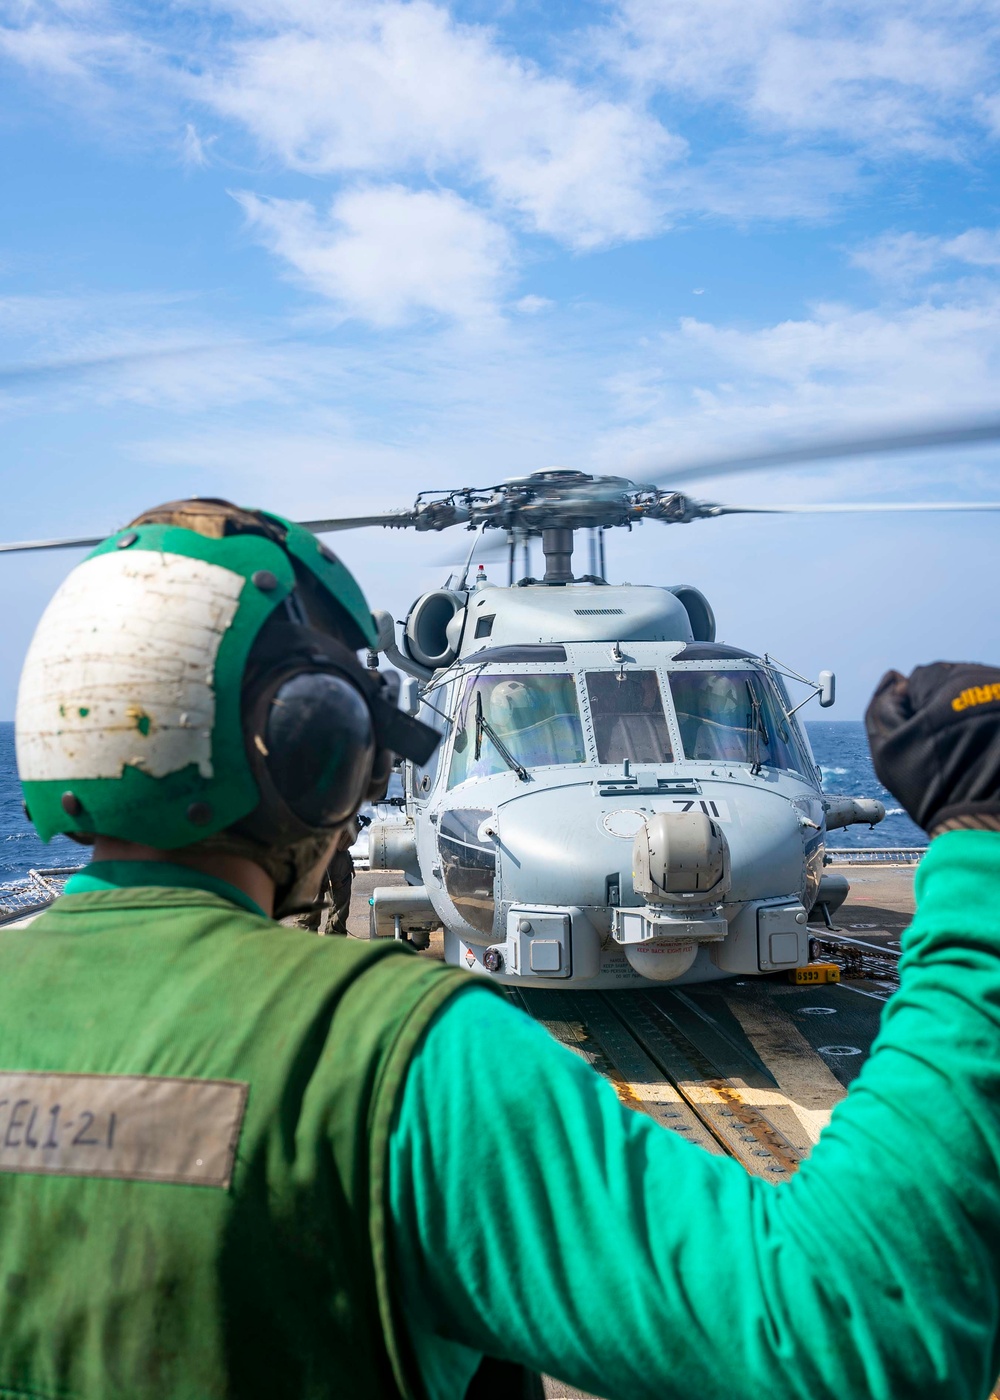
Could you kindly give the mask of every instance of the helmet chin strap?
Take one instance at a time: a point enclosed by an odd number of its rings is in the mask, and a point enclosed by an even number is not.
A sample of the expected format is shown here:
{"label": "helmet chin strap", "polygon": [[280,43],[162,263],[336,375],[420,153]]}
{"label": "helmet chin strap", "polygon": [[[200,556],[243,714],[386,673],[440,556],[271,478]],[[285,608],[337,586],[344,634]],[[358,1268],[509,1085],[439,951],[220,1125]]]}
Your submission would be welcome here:
{"label": "helmet chin strap", "polygon": [[269,847],[251,837],[234,830],[224,831],[205,839],[189,849],[206,855],[221,854],[238,855],[262,867],[275,883],[274,918],[279,919],[311,908],[317,894],[323,871],[350,824],[336,830],[312,833],[289,845],[281,847]]}

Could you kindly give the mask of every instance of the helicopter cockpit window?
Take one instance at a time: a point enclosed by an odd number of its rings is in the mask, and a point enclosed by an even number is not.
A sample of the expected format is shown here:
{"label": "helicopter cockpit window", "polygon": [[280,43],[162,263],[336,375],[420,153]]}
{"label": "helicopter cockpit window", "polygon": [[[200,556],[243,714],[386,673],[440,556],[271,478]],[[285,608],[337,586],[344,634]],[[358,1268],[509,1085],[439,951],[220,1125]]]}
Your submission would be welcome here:
{"label": "helicopter cockpit window", "polygon": [[[468,681],[455,721],[456,732],[449,774],[449,787],[471,778],[502,772],[516,764],[525,768],[583,763],[586,757],[574,679],[569,674],[478,674]],[[493,736],[499,740],[506,754],[497,747]]]}
{"label": "helicopter cockpit window", "polygon": [[718,760],[750,764],[753,768],[767,767],[800,770],[801,762],[794,745],[790,724],[769,677],[762,670],[678,670],[670,673],[670,683],[686,758],[696,760]]}
{"label": "helicopter cockpit window", "polygon": [[616,764],[627,760],[640,763],[670,763],[673,757],[658,679],[655,671],[622,669],[614,671],[587,672],[586,681],[599,762]]}

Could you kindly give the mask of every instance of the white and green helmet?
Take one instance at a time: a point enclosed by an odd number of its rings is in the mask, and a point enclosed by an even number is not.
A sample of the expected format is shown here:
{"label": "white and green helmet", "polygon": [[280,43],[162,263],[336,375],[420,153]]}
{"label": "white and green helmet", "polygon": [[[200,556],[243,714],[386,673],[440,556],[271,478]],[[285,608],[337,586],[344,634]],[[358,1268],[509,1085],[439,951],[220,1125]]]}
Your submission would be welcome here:
{"label": "white and green helmet", "polygon": [[230,827],[257,809],[261,794],[247,750],[241,700],[247,663],[263,627],[290,597],[306,589],[336,613],[340,635],[350,649],[377,645],[369,606],[352,575],[308,530],[272,514],[244,511],[225,502],[191,500],[153,510],[102,543],[66,578],[40,620],[23,668],[16,709],[17,760],[28,816],[45,842],[58,832],[85,837],[98,833],[170,850],[187,845]]}

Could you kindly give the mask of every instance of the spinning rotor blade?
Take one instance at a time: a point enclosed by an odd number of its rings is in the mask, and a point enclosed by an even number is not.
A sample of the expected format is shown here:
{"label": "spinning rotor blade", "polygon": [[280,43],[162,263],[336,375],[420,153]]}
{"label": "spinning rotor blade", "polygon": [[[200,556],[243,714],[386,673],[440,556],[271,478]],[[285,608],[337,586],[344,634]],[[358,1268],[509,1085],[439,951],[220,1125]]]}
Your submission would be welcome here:
{"label": "spinning rotor blade", "polygon": [[[304,527],[317,534],[374,526],[407,526],[413,524],[415,518],[411,512],[401,511],[381,515],[300,522]],[[101,543],[114,531],[110,531],[98,537],[0,543],[0,553],[30,552],[34,551],[85,548],[93,548]]]}
{"label": "spinning rotor blade", "polygon": [[727,505],[708,505],[708,511],[713,516],[753,513],[812,513],[867,512],[874,513],[897,512],[939,512],[1000,511],[1000,501],[979,502],[838,503],[824,504],[743,506]]}
{"label": "spinning rotor blade", "polygon": [[699,462],[679,463],[676,468],[660,469],[654,474],[662,484],[686,483],[704,478],[777,467],[787,467],[810,462],[880,454],[909,452],[957,445],[987,443],[1000,440],[1000,419],[959,422],[902,433],[871,434],[824,440],[764,450],[751,454],[705,459]]}
{"label": "spinning rotor blade", "polygon": [[175,359],[183,359],[238,347],[240,342],[201,342],[156,348],[138,349],[111,353],[59,358],[42,361],[28,361],[21,364],[0,365],[0,388],[10,385],[85,375],[92,372]]}
{"label": "spinning rotor blade", "polygon": [[316,534],[320,534],[379,526],[390,527],[394,526],[401,527],[413,526],[416,522],[416,515],[410,511],[398,511],[383,514],[359,517],[337,518],[297,522]]}
{"label": "spinning rotor blade", "polygon": [[[474,554],[474,563],[496,561],[506,559],[508,554],[509,547],[505,534],[497,539],[488,540],[477,545]],[[460,557],[451,554],[447,557],[441,556],[429,562],[427,567],[442,568],[440,567],[461,568],[467,563],[467,554]]]}
{"label": "spinning rotor blade", "polygon": [[107,536],[103,535],[95,538],[85,538],[5,543],[0,544],[0,553],[6,553],[79,548],[92,548],[101,543]]}

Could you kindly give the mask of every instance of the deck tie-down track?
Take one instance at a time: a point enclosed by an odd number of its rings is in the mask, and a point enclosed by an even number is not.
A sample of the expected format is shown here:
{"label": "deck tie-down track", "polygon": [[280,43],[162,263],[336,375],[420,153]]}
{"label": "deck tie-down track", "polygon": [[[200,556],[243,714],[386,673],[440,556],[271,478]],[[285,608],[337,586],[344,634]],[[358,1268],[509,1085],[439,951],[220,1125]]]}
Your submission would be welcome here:
{"label": "deck tie-down track", "polygon": [[886,999],[899,986],[899,967],[901,954],[898,949],[850,936],[835,928],[830,931],[811,926],[811,952],[816,959],[832,961],[839,966],[846,977],[874,982],[884,991]]}
{"label": "deck tie-down track", "polygon": [[676,993],[616,992],[612,993],[524,990],[513,996],[562,1043],[585,1059],[613,1084],[622,1102],[713,1153],[733,1156],[751,1173],[773,1181],[786,1180],[808,1153],[812,1136],[804,1127],[797,1107],[761,1065],[754,1062],[688,998]]}

